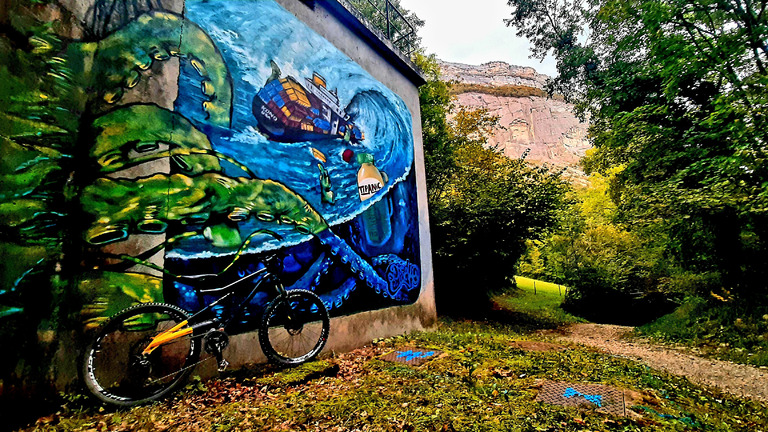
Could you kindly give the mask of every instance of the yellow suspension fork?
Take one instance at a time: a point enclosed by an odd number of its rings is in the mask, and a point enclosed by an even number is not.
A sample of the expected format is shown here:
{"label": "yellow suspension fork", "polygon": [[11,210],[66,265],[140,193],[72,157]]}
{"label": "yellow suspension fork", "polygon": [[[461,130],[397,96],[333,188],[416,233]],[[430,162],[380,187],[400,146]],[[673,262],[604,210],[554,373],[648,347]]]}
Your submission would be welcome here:
{"label": "yellow suspension fork", "polygon": [[157,348],[162,345],[170,342],[181,337],[187,336],[193,332],[193,328],[191,327],[183,329],[181,328],[188,324],[188,320],[184,320],[170,329],[167,330],[155,336],[147,347],[142,351],[142,355],[149,355]]}

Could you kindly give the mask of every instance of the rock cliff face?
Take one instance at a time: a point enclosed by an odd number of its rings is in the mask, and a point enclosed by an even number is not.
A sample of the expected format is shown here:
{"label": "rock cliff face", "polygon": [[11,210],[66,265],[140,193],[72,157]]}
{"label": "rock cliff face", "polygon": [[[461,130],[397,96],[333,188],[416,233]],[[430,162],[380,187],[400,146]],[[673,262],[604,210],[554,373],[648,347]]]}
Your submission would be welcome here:
{"label": "rock cliff face", "polygon": [[491,86],[516,85],[520,85],[543,89],[548,77],[545,75],[537,73],[534,68],[511,65],[504,62],[498,61],[489,62],[479,66],[469,65],[458,63],[439,61],[442,72],[444,78],[472,84],[479,84]]}
{"label": "rock cliff face", "polygon": [[491,62],[478,66],[441,62],[442,78],[467,85],[468,91],[457,95],[457,103],[472,108],[486,108],[491,114],[499,116],[499,126],[488,144],[497,147],[508,157],[517,158],[530,148],[526,161],[541,165],[546,164],[559,168],[565,168],[565,175],[577,183],[585,182],[585,176],[578,166],[579,161],[590,147],[587,137],[587,124],[579,122],[573,113],[573,106],[561,101],[535,95],[527,96],[508,96],[510,86],[543,89],[547,77],[536,72],[533,68],[514,66],[501,62]]}

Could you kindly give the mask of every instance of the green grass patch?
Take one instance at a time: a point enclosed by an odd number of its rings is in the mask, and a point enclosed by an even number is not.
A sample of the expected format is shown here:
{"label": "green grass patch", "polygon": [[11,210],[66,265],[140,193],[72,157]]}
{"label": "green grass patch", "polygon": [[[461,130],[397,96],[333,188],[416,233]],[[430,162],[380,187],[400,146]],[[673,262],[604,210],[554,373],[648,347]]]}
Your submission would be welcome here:
{"label": "green grass patch", "polygon": [[[527,352],[510,346],[512,342],[537,337],[519,333],[511,326],[473,322],[445,322],[433,331],[416,333],[380,341],[372,346],[320,362],[324,371],[329,361],[339,366],[338,374],[309,380],[297,380],[287,387],[264,386],[261,378],[255,380],[227,378],[209,381],[205,392],[189,392],[156,404],[127,410],[99,410],[94,408],[73,412],[39,424],[36,430],[139,430],[262,431],[295,430],[318,431],[588,431],[768,430],[768,407],[698,387],[683,379],[650,369],[636,362],[577,347],[561,352]],[[542,380],[606,384],[636,392],[637,418],[611,417],[591,411],[544,404],[534,401]],[[442,356],[416,368],[377,359],[383,354],[399,347],[435,348],[445,352]],[[286,373],[268,368],[275,376]]]}
{"label": "green grass patch", "polygon": [[556,296],[562,300],[562,298],[565,294],[567,289],[565,286],[520,276],[515,276],[516,283],[519,289],[532,292],[536,294],[540,293],[552,297]]}
{"label": "green grass patch", "polygon": [[552,328],[575,322],[585,322],[580,318],[576,317],[564,311],[561,306],[566,290],[564,286],[522,277],[515,277],[518,289],[495,296],[493,300],[496,305],[512,314],[511,320],[519,324],[526,324],[530,328]]}
{"label": "green grass patch", "polygon": [[768,307],[757,307],[721,302],[716,303],[707,299],[693,297],[685,300],[685,302],[673,312],[637,329],[639,335],[666,342],[672,342],[688,346],[698,353],[704,355],[735,362],[760,366],[768,366]]}

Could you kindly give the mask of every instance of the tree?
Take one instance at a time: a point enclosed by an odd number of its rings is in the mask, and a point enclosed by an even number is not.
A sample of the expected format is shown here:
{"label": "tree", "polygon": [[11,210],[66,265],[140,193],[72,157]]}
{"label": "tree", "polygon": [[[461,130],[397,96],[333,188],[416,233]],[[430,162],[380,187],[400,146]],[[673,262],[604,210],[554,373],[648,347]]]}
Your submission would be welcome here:
{"label": "tree", "polygon": [[[443,191],[430,202],[431,225],[438,310],[442,313],[457,315],[481,314],[487,310],[489,295],[495,291],[509,287],[516,263],[525,251],[525,240],[542,238],[547,230],[556,224],[567,186],[557,173],[550,173],[547,169],[530,166],[522,159],[509,159],[493,149],[489,149],[461,134],[468,141],[456,150],[457,167]],[[469,117],[478,121],[483,115]]]}
{"label": "tree", "polygon": [[449,113],[453,108],[452,98],[450,92],[449,84],[440,79],[440,68],[434,55],[428,56],[417,52],[414,56],[415,63],[419,66],[428,81],[419,88],[419,97],[422,125],[426,179],[429,202],[433,202],[436,196],[440,195],[443,188],[456,169],[456,162],[454,156],[456,145],[448,120]]}
{"label": "tree", "polygon": [[420,100],[435,277],[436,297],[439,313],[465,316],[487,311],[489,292],[508,286],[518,260],[524,251],[526,239],[539,238],[556,223],[567,186],[557,173],[530,166],[522,159],[513,160],[486,146],[498,119],[483,109],[474,110],[455,106],[452,102],[449,84],[440,80],[439,67],[434,57],[417,54],[415,60],[427,77],[427,84],[420,87]]}
{"label": "tree", "polygon": [[537,279],[547,278],[547,271],[543,257],[540,249],[542,245],[542,241],[526,240],[525,245],[525,253],[520,259],[515,274],[521,276]]}
{"label": "tree", "polygon": [[588,0],[511,0],[512,16],[508,23],[533,42],[536,57],[553,53],[558,62],[558,76],[549,84],[575,102],[580,114],[590,119],[595,153],[584,162],[589,170],[605,172],[611,166],[624,165],[609,193],[618,205],[620,219],[635,231],[651,230],[664,233],[666,251],[675,264],[691,271],[719,274],[719,283],[746,297],[765,298],[768,272],[764,257],[768,251],[768,181],[766,111],[768,104],[767,75],[768,3],[739,0]]}
{"label": "tree", "polygon": [[620,170],[619,166],[608,176],[592,173],[588,187],[575,190],[569,198],[566,207],[561,210],[561,223],[558,229],[541,241],[531,243],[518,267],[519,272],[529,272],[532,276],[568,286],[564,308],[575,314],[594,321],[635,324],[647,321],[669,311],[672,304],[666,299],[670,297],[663,289],[670,278],[660,250],[646,233],[631,230],[624,224],[616,221],[617,209],[607,194],[608,186]]}
{"label": "tree", "polygon": [[541,238],[557,222],[558,214],[567,186],[557,173],[550,173],[545,169],[529,166],[525,161],[518,159],[512,160],[495,151],[474,143],[460,149],[457,153],[458,168],[445,192],[431,203],[431,223],[438,308],[443,313],[470,315],[485,312],[489,293],[509,287],[516,263],[525,251],[525,240]]}

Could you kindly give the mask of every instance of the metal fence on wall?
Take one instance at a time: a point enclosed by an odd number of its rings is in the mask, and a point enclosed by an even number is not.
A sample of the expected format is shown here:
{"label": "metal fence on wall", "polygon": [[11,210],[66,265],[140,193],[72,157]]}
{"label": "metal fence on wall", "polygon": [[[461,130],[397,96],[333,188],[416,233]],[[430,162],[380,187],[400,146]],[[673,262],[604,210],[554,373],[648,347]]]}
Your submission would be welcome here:
{"label": "metal fence on wall", "polygon": [[416,28],[390,0],[357,0],[358,7],[365,5],[370,5],[373,16],[368,17],[371,23],[381,30],[392,43],[399,49],[408,55],[412,54],[416,47]]}

